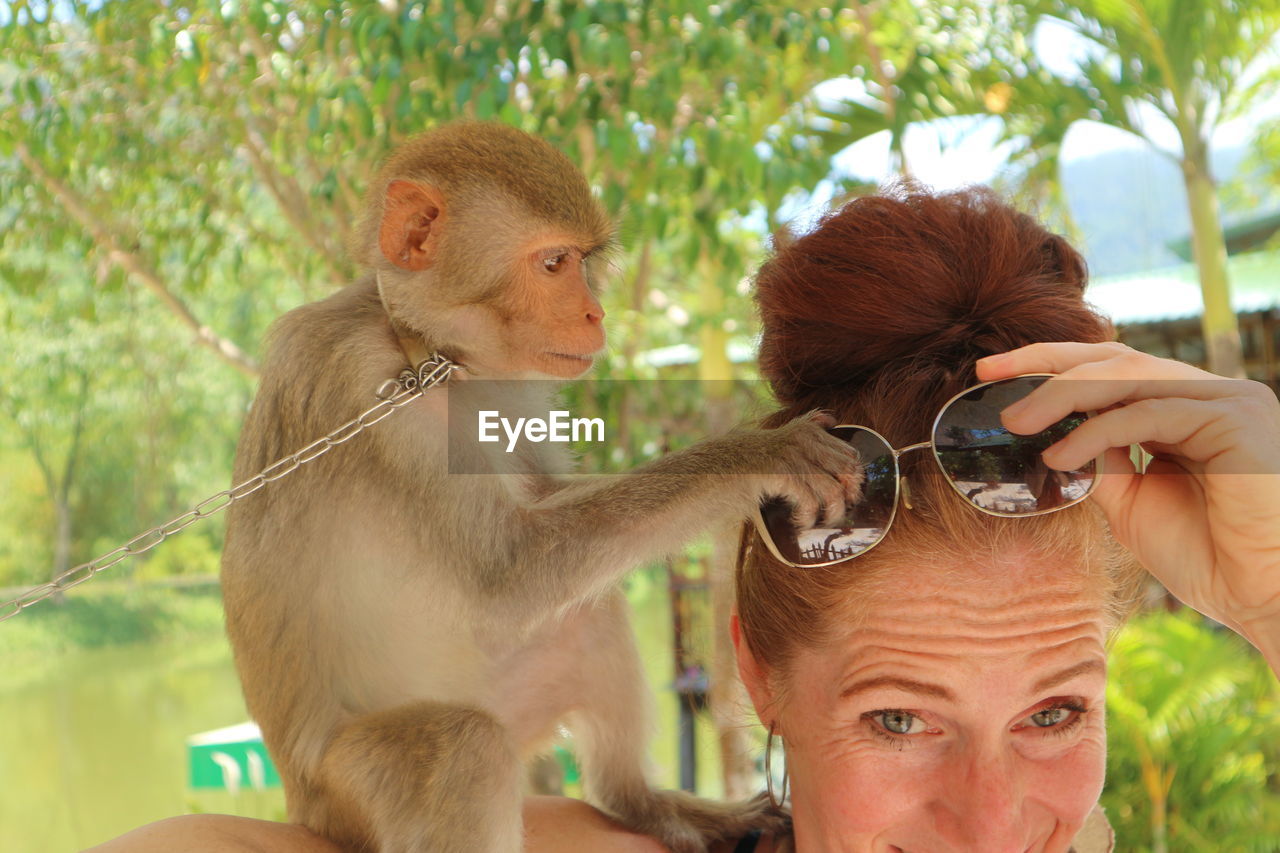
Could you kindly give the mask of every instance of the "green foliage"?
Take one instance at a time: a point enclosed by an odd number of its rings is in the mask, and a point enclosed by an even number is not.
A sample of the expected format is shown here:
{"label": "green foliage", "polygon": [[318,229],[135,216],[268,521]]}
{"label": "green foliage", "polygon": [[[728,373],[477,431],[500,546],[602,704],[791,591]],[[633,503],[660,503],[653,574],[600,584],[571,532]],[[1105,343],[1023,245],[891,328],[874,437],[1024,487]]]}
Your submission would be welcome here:
{"label": "green foliage", "polygon": [[[215,490],[229,478],[228,465],[240,413],[248,400],[248,385],[235,373],[192,352],[158,307],[142,303],[129,291],[102,289],[77,274],[70,260],[52,254],[44,261],[45,282],[28,294],[0,280],[0,326],[12,351],[0,364],[0,383],[7,391],[0,403],[0,445],[4,450],[4,477],[13,484],[0,504],[4,546],[0,548],[0,586],[37,583],[50,577],[55,527],[51,502],[65,499],[72,509],[72,561],[81,562],[116,547],[120,540],[178,513],[178,508]],[[191,534],[216,537],[218,526]],[[207,558],[199,561],[203,574],[212,570]]]}
{"label": "green foliage", "polygon": [[[614,456],[589,460],[596,470],[625,467],[705,432],[707,383],[670,383],[658,394],[634,380],[702,377],[694,364],[660,370],[637,356],[658,347],[697,342],[710,361],[730,341],[750,338],[746,275],[762,255],[761,227],[776,228],[783,204],[828,176],[830,155],[873,133],[941,117],[985,112],[1003,117],[1031,182],[1056,178],[1055,153],[1072,122],[1092,118],[1136,130],[1134,104],[1148,103],[1169,115],[1192,104],[1203,121],[1231,115],[1273,89],[1275,75],[1249,75],[1247,62],[1275,32],[1276,3],[1145,0],[837,4],[740,0],[541,0],[318,3],[274,0],[198,0],[182,4],[123,0],[49,3],[5,3],[12,20],[0,29],[0,333],[0,585],[39,583],[52,565],[56,500],[71,505],[74,563],[100,554],[227,484],[236,432],[252,391],[223,344],[257,354],[271,318],[346,281],[355,271],[346,249],[373,163],[406,136],[454,118],[494,119],[544,136],[582,166],[603,202],[618,219],[624,248],[606,302],[616,347],[600,380],[574,386],[574,410],[608,413],[621,431]],[[1230,641],[1182,617],[1153,617],[1132,626],[1118,643],[1112,671],[1112,769],[1106,799],[1126,850],[1152,849],[1152,827],[1161,825],[1171,849],[1257,850],[1277,829],[1277,697],[1268,676]],[[0,656],[7,666],[76,646],[161,640],[218,629],[221,608],[208,595],[96,591],[92,585],[0,628]],[[1025,43],[1039,13],[1063,16],[1101,47],[1083,80],[1059,80],[1039,66]],[[211,571],[221,528],[208,522],[112,574],[155,578]],[[815,84],[844,75],[867,79],[865,96],[833,105],[813,97]],[[748,367],[724,395],[743,417],[767,404]],[[653,569],[631,578],[633,599],[657,598],[666,579]]]}
{"label": "green foliage", "polygon": [[13,671],[46,667],[60,655],[86,649],[144,643],[218,639],[222,632],[222,608],[218,587],[210,585],[193,589],[138,588],[131,590],[77,590],[76,594],[66,596],[61,605],[39,606],[23,613],[22,617],[5,623],[5,630],[0,633],[0,656]]}
{"label": "green foliage", "polygon": [[909,125],[945,118],[985,114],[1005,115],[1015,92],[1011,82],[1026,76],[1037,61],[1024,34],[1031,31],[1035,14],[1025,4],[976,2],[926,3],[892,0],[873,4],[861,4],[840,13],[847,39],[866,47],[861,56],[854,54],[849,76],[864,84],[866,90],[820,110],[820,134],[828,151],[834,153],[863,138],[887,130],[899,171],[911,171],[902,149],[902,139]]}
{"label": "green foliage", "polygon": [[1265,662],[1234,634],[1211,626],[1192,610],[1176,614],[1152,613],[1139,618],[1120,634],[1110,656],[1108,692],[1108,782],[1102,799],[1118,837],[1118,851],[1252,851],[1274,853],[1280,834],[1280,688]]}
{"label": "green foliage", "polygon": [[1280,4],[1274,0],[1056,0],[1049,7],[1102,49],[1083,65],[1083,74],[1094,102],[1106,122],[1144,137],[1149,134],[1135,105],[1142,103],[1154,108],[1183,132],[1195,132],[1207,140],[1207,131],[1221,121],[1237,117],[1258,99],[1272,95],[1280,78],[1280,68],[1265,66],[1265,58],[1274,58],[1274,38],[1280,30]]}
{"label": "green foliage", "polygon": [[[44,495],[21,491],[29,500],[51,502],[64,490],[73,508],[73,560],[84,560],[226,484],[234,434],[251,389],[217,359],[251,370],[227,348],[257,353],[270,320],[294,305],[321,296],[355,272],[344,248],[360,210],[363,187],[377,160],[402,138],[442,122],[463,117],[501,120],[546,137],[581,164],[619,224],[628,255],[618,259],[617,289],[606,296],[615,340],[624,341],[608,375],[654,376],[635,356],[648,348],[687,341],[704,324],[722,328],[751,311],[738,282],[762,252],[758,231],[741,226],[746,217],[770,219],[788,193],[814,185],[827,171],[827,157],[804,121],[811,86],[846,69],[859,53],[835,14],[817,0],[786,4],[749,2],[520,0],[510,3],[284,3],[265,0],[168,4],[121,0],[109,3],[11,4],[12,22],[0,29],[0,226],[0,279],[7,341],[18,355],[4,367],[4,386],[16,389],[0,440],[13,453],[43,452],[51,472]],[[47,577],[53,548],[0,555],[0,585]],[[688,273],[696,265],[718,297],[709,301]],[[196,327],[205,349],[190,347]],[[655,300],[670,308],[654,317]]]}
{"label": "green foliage", "polygon": [[136,568],[133,576],[140,581],[185,575],[215,575],[219,570],[221,539],[220,526],[211,526],[206,528],[190,530],[165,542],[164,548],[158,548]]}

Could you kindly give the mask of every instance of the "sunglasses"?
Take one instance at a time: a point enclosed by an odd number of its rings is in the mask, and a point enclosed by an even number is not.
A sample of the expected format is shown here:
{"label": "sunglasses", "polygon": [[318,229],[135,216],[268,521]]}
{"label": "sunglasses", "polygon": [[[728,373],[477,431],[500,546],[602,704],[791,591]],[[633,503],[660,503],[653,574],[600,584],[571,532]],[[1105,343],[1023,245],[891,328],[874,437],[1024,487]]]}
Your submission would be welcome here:
{"label": "sunglasses", "polygon": [[1090,413],[1073,413],[1042,431],[1031,435],[1012,434],[1001,425],[1000,413],[1051,378],[1049,374],[1030,374],[976,385],[957,394],[941,407],[934,421],[930,440],[896,449],[881,435],[867,426],[837,425],[828,432],[849,443],[857,453],[864,470],[861,501],[846,508],[844,517],[820,527],[798,528],[792,518],[792,504],[778,497],[761,504],[754,522],[768,548],[778,560],[795,567],[824,567],[863,555],[883,540],[896,515],[900,498],[911,507],[899,467],[899,457],[911,451],[928,448],[954,492],[984,513],[1002,517],[1028,517],[1059,511],[1082,501],[1091,493],[1101,469],[1101,456],[1077,470],[1061,472],[1047,467],[1040,454],[1085,421]]}

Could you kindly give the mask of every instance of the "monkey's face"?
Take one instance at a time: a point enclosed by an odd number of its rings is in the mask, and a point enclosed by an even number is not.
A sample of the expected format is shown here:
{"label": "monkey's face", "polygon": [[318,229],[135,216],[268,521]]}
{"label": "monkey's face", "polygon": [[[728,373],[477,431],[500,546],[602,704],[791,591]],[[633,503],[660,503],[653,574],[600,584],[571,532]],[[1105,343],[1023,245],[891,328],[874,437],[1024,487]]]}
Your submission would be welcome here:
{"label": "monkey's face", "polygon": [[546,377],[571,380],[585,373],[604,349],[603,311],[596,292],[605,251],[613,244],[603,216],[576,222],[572,217],[537,215],[528,206],[499,194],[484,199],[473,193],[451,205],[438,187],[398,178],[387,185],[378,238],[382,258],[397,270],[383,281],[388,308],[404,326],[418,331],[463,362],[474,374],[496,377]]}
{"label": "monkey's face", "polygon": [[[479,251],[458,255],[446,251],[432,269],[424,272],[416,285],[411,281],[401,300],[392,300],[399,318],[466,366],[472,376],[491,378],[535,378],[574,379],[587,372],[604,349],[603,311],[594,285],[601,262],[591,248],[560,233],[525,242],[514,252],[509,247],[497,254]],[[480,267],[493,271],[486,280],[474,279]]]}
{"label": "monkey's face", "polygon": [[526,244],[516,255],[509,284],[494,302],[494,308],[503,325],[504,348],[511,371],[568,379],[576,378],[589,370],[604,348],[603,310],[592,282],[593,253],[596,248],[558,233]]}

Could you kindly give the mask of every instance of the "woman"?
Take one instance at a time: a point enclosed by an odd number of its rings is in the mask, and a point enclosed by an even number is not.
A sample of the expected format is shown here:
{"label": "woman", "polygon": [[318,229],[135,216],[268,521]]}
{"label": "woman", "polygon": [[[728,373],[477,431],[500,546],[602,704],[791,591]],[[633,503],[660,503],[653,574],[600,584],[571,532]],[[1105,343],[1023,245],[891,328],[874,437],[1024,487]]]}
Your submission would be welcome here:
{"label": "woman", "polygon": [[[1067,244],[981,189],[936,196],[907,186],[854,201],[778,252],[759,272],[757,293],[764,325],[760,367],[783,405],[772,423],[821,407],[842,423],[869,426],[895,449],[926,442],[937,425],[957,430],[969,456],[947,476],[926,452],[900,456],[902,493],[890,462],[870,464],[859,509],[816,534],[825,547],[848,534],[843,551],[812,559],[784,513],[769,511],[744,542],[732,629],[740,671],[774,751],[785,743],[793,829],[768,837],[725,840],[716,850],[768,852],[1106,851],[1111,835],[1097,807],[1105,765],[1105,644],[1129,611],[1142,577],[1131,555],[1185,602],[1243,634],[1280,671],[1280,403],[1264,385],[1226,380],[1111,343],[1112,328],[1084,304],[1085,264]],[[1056,375],[995,416],[1014,434],[1035,438],[1073,412],[1099,412],[1043,453],[1044,468],[1011,470],[1007,450],[990,443],[996,427],[967,428],[951,398],[976,384],[1041,372]],[[172,849],[177,838],[186,850],[326,850],[326,845],[294,827],[202,816],[156,825],[102,847],[102,851]],[[661,851],[656,842],[623,832],[580,802],[532,798],[526,809],[529,850]],[[1138,443],[1157,456],[1144,474],[1134,474],[1126,447]],[[1090,461],[1101,455],[1106,473],[1083,501]],[[944,429],[936,443],[943,465],[957,452]]]}
{"label": "woman", "polygon": [[[797,851],[1059,851],[1097,849],[1098,816],[1085,831],[1103,786],[1105,646],[1132,602],[1139,577],[1119,542],[1179,598],[1243,634],[1280,668],[1280,405],[1265,385],[1220,380],[1189,366],[1141,354],[1111,342],[1112,328],[1083,303],[1084,263],[1066,243],[980,189],[936,197],[909,187],[856,201],[777,253],[761,270],[756,286],[764,324],[760,363],[783,406],[774,423],[821,405],[841,422],[872,427],[895,448],[929,440],[935,417],[953,395],[977,383],[1036,373],[1057,374],[1001,416],[1013,433],[1034,434],[1072,412],[1102,411],[1045,451],[1041,459],[1055,472],[1078,471],[1101,455],[1105,472],[1088,500],[1062,510],[1060,496],[1032,502],[1033,517],[994,518],[975,508],[989,489],[980,476],[950,483],[926,451],[900,457],[911,500],[871,550],[835,565],[795,568],[773,557],[757,533],[738,575],[738,612],[733,629],[742,674],[763,724],[786,743]],[[1136,476],[1126,447],[1140,443],[1159,458]],[[1032,492],[1044,489],[1045,474],[1027,467],[1024,479]],[[974,440],[973,458],[993,455]]]}

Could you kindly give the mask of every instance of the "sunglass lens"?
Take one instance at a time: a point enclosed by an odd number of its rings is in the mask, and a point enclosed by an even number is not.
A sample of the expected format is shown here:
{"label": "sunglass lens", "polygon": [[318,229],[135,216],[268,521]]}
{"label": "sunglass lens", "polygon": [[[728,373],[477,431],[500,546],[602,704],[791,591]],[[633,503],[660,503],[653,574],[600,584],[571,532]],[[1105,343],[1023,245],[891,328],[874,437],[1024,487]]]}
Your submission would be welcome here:
{"label": "sunglass lens", "polygon": [[1049,377],[1035,376],[1014,378],[979,387],[952,402],[937,419],[933,439],[938,461],[955,488],[979,508],[1000,515],[1025,515],[1060,508],[1079,501],[1091,490],[1095,477],[1095,463],[1091,461],[1079,470],[1064,472],[1047,468],[1040,454],[1085,421],[1088,415],[1075,412],[1040,433],[1029,435],[1012,434],[1001,425],[1000,412],[1041,385]]}
{"label": "sunglass lens", "polygon": [[857,453],[863,467],[862,499],[856,505],[846,506],[844,518],[824,521],[821,527],[797,528],[792,517],[792,504],[780,498],[768,500],[760,509],[766,531],[780,555],[794,565],[825,565],[862,555],[882,539],[893,517],[897,485],[897,465],[891,448],[875,433],[856,427],[841,427],[832,430],[833,434],[849,442]]}

